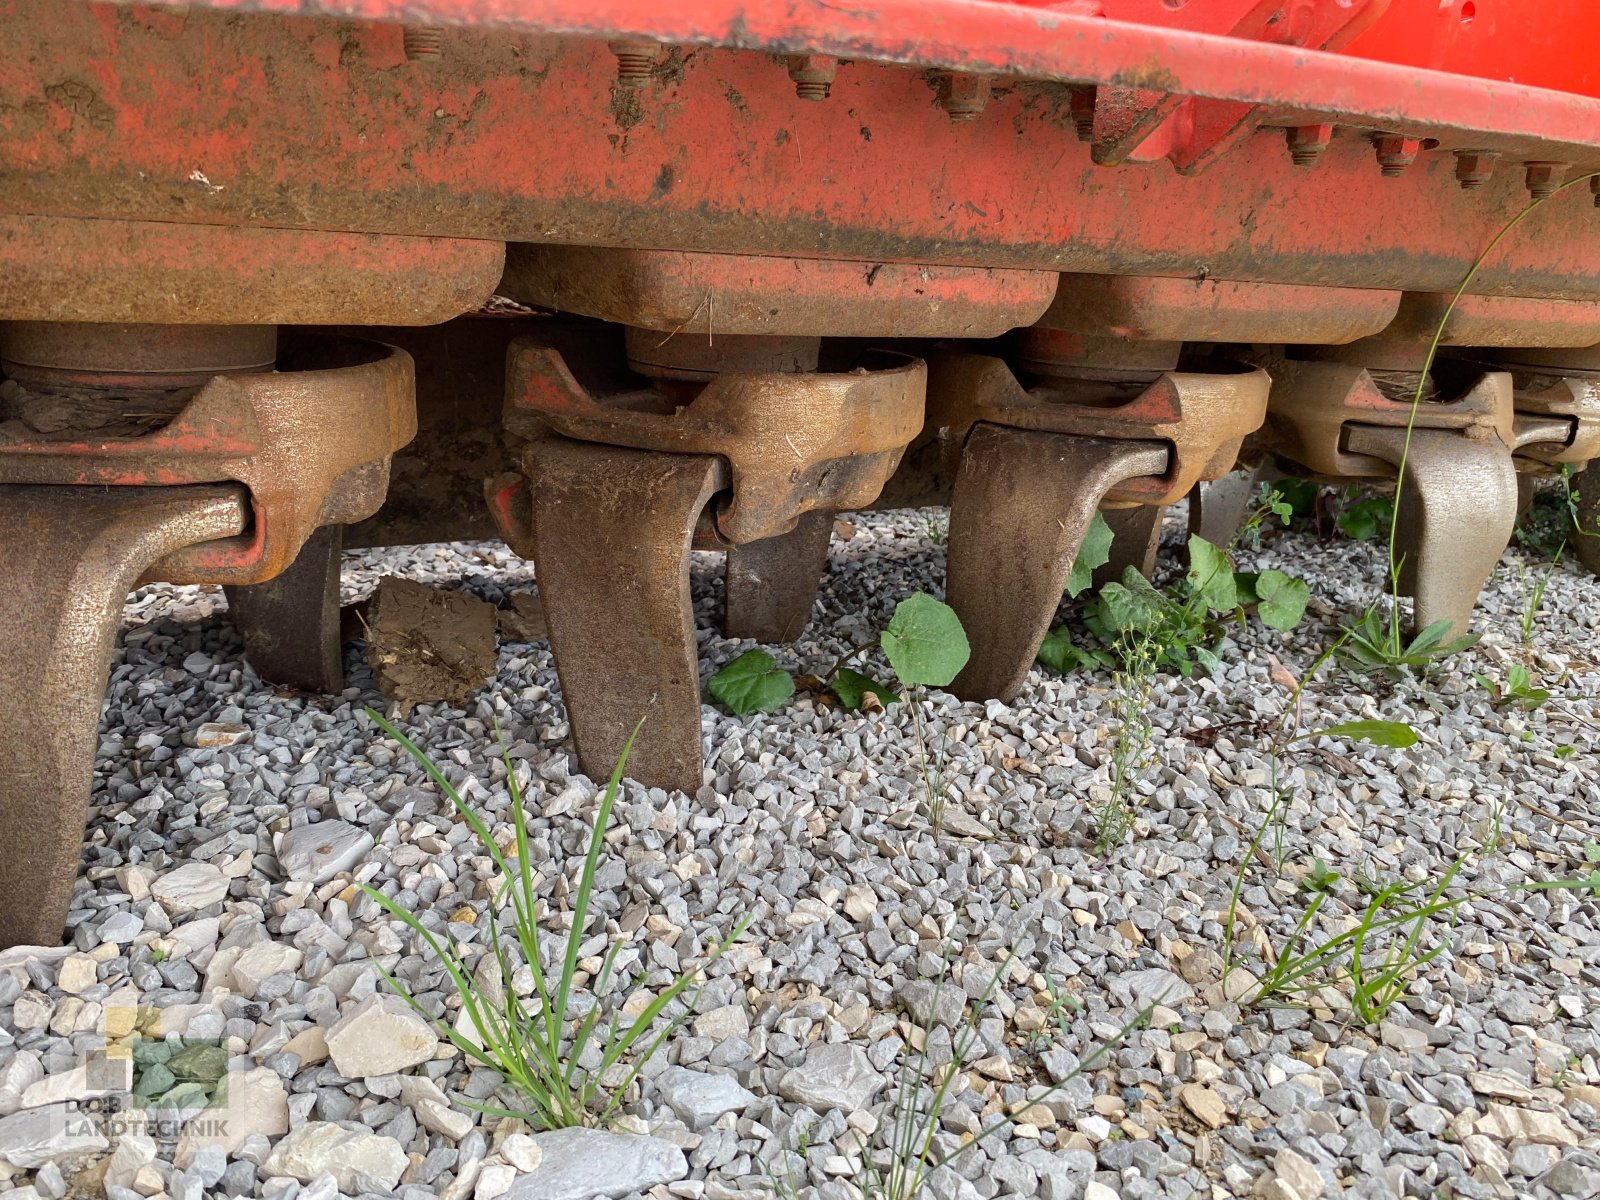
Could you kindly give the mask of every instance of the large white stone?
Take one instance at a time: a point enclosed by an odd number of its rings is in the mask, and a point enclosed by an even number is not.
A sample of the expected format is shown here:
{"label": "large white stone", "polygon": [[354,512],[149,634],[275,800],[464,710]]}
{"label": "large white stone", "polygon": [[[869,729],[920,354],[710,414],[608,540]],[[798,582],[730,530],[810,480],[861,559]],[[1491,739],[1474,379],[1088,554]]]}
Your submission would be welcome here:
{"label": "large white stone", "polygon": [[67,1104],[26,1109],[0,1120],[0,1159],[23,1170],[38,1168],[51,1160],[106,1150],[110,1144],[99,1132],[91,1118]]}
{"label": "large white stone", "polygon": [[186,1125],[179,1139],[174,1162],[184,1169],[195,1152],[207,1146],[220,1146],[229,1158],[254,1134],[274,1139],[288,1130],[289,1117],[286,1091],[282,1080],[274,1070],[263,1066],[241,1072],[232,1072],[226,1077],[227,1091],[226,1104],[217,1110],[208,1110],[207,1116],[217,1118]]}
{"label": "large white stone", "polygon": [[33,1051],[24,1050],[17,1052],[5,1066],[0,1068],[0,1117],[9,1116],[22,1107],[22,1097],[29,1087],[45,1076],[40,1059]]}
{"label": "large white stone", "polygon": [[231,971],[235,989],[239,994],[253,998],[264,980],[283,971],[292,971],[298,968],[303,958],[302,952],[295,947],[274,941],[264,941],[244,949],[232,963]]}
{"label": "large white stone", "polygon": [[839,1109],[849,1113],[866,1107],[883,1087],[884,1079],[872,1066],[865,1051],[851,1044],[817,1044],[810,1049],[803,1064],[787,1072],[779,1082],[779,1093],[785,1098],[820,1111]]}
{"label": "large white stone", "polygon": [[154,1161],[157,1150],[156,1142],[149,1136],[130,1132],[120,1135],[105,1175],[105,1184],[131,1189],[140,1170]]}
{"label": "large white stone", "polygon": [[727,1112],[742,1111],[756,1102],[756,1097],[731,1077],[706,1073],[675,1066],[664,1070],[656,1079],[655,1085],[662,1099],[691,1130],[704,1130]]}
{"label": "large white stone", "polygon": [[283,834],[278,844],[277,853],[280,867],[291,879],[301,882],[322,883],[358,864],[375,844],[372,834],[344,821],[332,820],[301,826]]}
{"label": "large white stone", "polygon": [[573,1127],[532,1136],[542,1152],[539,1167],[515,1180],[506,1196],[511,1200],[591,1200],[600,1195],[615,1198],[682,1180],[689,1172],[683,1150],[669,1142],[652,1137]]}
{"label": "large white stone", "polygon": [[397,1073],[430,1059],[438,1048],[438,1038],[431,1027],[401,999],[392,995],[374,994],[346,1011],[327,1033],[327,1046],[335,1067],[342,1075],[353,1079]]}
{"label": "large white stone", "polygon": [[203,909],[224,899],[228,891],[229,881],[215,865],[202,862],[192,862],[165,873],[155,880],[150,889],[152,896],[170,913],[177,914]]}
{"label": "large white stone", "polygon": [[431,1131],[440,1133],[456,1141],[463,1139],[471,1132],[476,1123],[473,1114],[452,1107],[446,1095],[432,1079],[418,1075],[401,1076],[400,1085],[400,1097],[402,1102],[411,1108],[419,1124]]}
{"label": "large white stone", "polygon": [[358,1174],[382,1182],[386,1188],[393,1189],[408,1165],[408,1158],[402,1145],[393,1138],[367,1132],[352,1131],[332,1122],[308,1122],[287,1135],[277,1145],[260,1170],[266,1176],[287,1176],[309,1184],[321,1174],[330,1174],[342,1193],[353,1194],[367,1189],[357,1184]]}

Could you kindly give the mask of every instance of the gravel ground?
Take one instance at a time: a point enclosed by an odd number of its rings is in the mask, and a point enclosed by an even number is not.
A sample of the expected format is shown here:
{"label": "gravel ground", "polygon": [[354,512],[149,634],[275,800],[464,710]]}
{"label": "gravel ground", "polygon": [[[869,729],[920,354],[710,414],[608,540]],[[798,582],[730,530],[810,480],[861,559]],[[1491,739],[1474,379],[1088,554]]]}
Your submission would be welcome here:
{"label": "gravel ground", "polygon": [[[361,714],[377,697],[355,649],[344,696],[312,699],[266,687],[248,670],[217,591],[153,586],[129,600],[100,750],[85,878],[65,951],[0,953],[0,1186],[16,1197],[257,1195],[325,1199],[341,1194],[576,1200],[597,1192],[715,1200],[770,1194],[768,1171],[825,1200],[846,1200],[862,1173],[858,1137],[882,1139],[907,1039],[948,1061],[959,1003],[1004,970],[935,1141],[949,1151],[1005,1106],[1036,1097],[1155,998],[1151,1024],[929,1181],[936,1200],[1010,1195],[1068,1197],[1600,1196],[1600,899],[1522,884],[1577,875],[1600,826],[1598,584],[1567,566],[1554,571],[1531,645],[1520,642],[1525,564],[1509,553],[1479,607],[1484,643],[1419,684],[1374,690],[1326,674],[1305,693],[1306,726],[1377,716],[1414,723],[1422,742],[1406,752],[1330,741],[1287,754],[1281,869],[1254,863],[1242,895],[1241,950],[1284,940],[1309,900],[1301,879],[1317,858],[1349,879],[1435,881],[1455,862],[1474,898],[1422,942],[1442,949],[1378,1027],[1355,1026],[1332,994],[1321,1008],[1241,1008],[1221,982],[1224,918],[1234,878],[1267,805],[1267,734],[1288,696],[1269,680],[1269,652],[1297,671],[1374,594],[1379,549],[1288,534],[1247,558],[1309,579],[1310,619],[1292,636],[1250,627],[1225,646],[1220,677],[1156,681],[1134,838],[1107,859],[1094,855],[1092,809],[1109,793],[1110,679],[1034,672],[1014,707],[928,698],[930,737],[947,749],[953,797],[943,836],[931,832],[906,705],[867,718],[799,701],[778,714],[737,720],[704,707],[705,784],[692,799],[627,785],[600,869],[607,928],[627,938],[620,967],[655,989],[750,913],[748,935],[711,967],[693,1017],[654,1058],[618,1132],[522,1136],[520,1123],[474,1112],[497,1089],[387,995],[375,966],[394,971],[440,1013],[455,1007],[448,979],[351,882],[397,892],[472,956],[485,944],[492,865],[418,769]],[[466,711],[419,705],[403,723],[504,835],[510,806],[492,726],[498,720],[532,804],[532,853],[552,908],[566,906],[598,789],[570,763],[555,672],[546,644],[502,644],[497,678]],[[779,662],[816,669],[882,626],[900,597],[940,586],[942,513],[861,516],[853,539],[834,539],[833,570],[811,629]],[[532,585],[532,569],[495,543],[362,553],[347,564],[349,599],[391,573],[499,599]],[[138,1026],[141,1088],[203,1087],[199,1058],[230,1068],[225,1122],[108,1111],[125,1082],[100,1048]],[[746,647],[718,637],[719,560],[700,555],[693,585],[706,674]],[[1558,695],[1538,712],[1493,708],[1473,672],[1502,677],[1510,663],[1526,662]],[[1328,902],[1330,933],[1364,901],[1350,888]],[[1058,1029],[1049,1008],[1056,993],[1080,1005]]]}

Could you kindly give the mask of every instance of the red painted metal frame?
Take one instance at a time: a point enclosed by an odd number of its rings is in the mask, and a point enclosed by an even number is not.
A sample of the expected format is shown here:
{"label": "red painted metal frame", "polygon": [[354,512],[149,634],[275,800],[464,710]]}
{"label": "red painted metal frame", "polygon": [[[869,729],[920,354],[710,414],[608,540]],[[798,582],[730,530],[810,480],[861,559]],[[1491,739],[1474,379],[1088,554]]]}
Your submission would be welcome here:
{"label": "red painted metal frame", "polygon": [[1543,144],[1542,157],[1579,161],[1600,161],[1600,103],[1585,97],[1280,45],[1008,4],[952,0],[876,0],[871,5],[845,6],[822,0],[702,0],[664,5],[649,0],[307,0],[201,0],[210,8],[494,28],[684,45],[815,53],[1018,79],[1112,84],[1293,110],[1305,116],[1428,137],[1475,133],[1490,143]]}

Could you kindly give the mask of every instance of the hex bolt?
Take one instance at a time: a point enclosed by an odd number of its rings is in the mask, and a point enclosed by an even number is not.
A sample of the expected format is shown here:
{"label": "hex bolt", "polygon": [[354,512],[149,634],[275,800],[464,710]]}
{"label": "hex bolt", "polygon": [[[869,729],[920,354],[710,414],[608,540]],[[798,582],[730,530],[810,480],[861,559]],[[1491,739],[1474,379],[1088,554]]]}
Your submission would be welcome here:
{"label": "hex bolt", "polygon": [[1463,150],[1456,152],[1455,176],[1463,190],[1471,190],[1480,187],[1491,178],[1499,156],[1498,152],[1483,150]]}
{"label": "hex bolt", "polygon": [[1286,140],[1293,164],[1298,167],[1309,167],[1314,165],[1332,142],[1333,127],[1329,124],[1290,127],[1286,132]]}
{"label": "hex bolt", "polygon": [[430,26],[405,25],[403,29],[403,49],[408,61],[433,61],[442,58],[443,40],[443,28]]}
{"label": "hex bolt", "polygon": [[990,98],[991,82],[989,76],[960,73],[950,73],[941,79],[939,94],[939,104],[953,121],[966,122],[975,120],[985,108]]}
{"label": "hex bolt", "polygon": [[661,48],[659,44],[648,42],[619,42],[611,42],[608,46],[617,59],[617,83],[624,87],[638,89],[648,81],[659,58]]}
{"label": "hex bolt", "polygon": [[790,55],[787,59],[788,75],[794,81],[797,98],[804,101],[821,102],[828,98],[837,74],[839,61],[836,57],[827,55]]}
{"label": "hex bolt", "polygon": [[1544,199],[1553,194],[1560,185],[1567,168],[1565,163],[1545,161],[1529,161],[1524,163],[1526,171],[1525,185],[1532,199],[1536,201]]}
{"label": "hex bolt", "polygon": [[1420,140],[1391,134],[1374,135],[1373,142],[1382,176],[1391,178],[1401,176],[1407,167],[1415,161],[1420,148]]}

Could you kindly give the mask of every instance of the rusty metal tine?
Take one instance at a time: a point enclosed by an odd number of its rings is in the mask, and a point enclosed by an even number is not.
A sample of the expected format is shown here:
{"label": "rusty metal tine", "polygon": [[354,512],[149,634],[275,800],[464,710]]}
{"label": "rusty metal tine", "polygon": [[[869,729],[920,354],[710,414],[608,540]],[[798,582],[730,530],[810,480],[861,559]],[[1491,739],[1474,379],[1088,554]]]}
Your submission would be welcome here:
{"label": "rusty metal tine", "polygon": [[311,692],[337,693],[344,688],[339,587],[344,527],[334,524],[317,529],[302,546],[292,563],[274,579],[264,584],[224,587],[232,620],[244,640],[246,659],[264,681]]}
{"label": "rusty metal tine", "polygon": [[1281,478],[1281,474],[1269,459],[1254,467],[1241,467],[1215,480],[1200,483],[1189,494],[1189,533],[1222,548],[1229,546],[1238,535],[1251,511],[1261,484]]}
{"label": "rusty metal tine", "polygon": [[523,455],[531,486],[532,550],[552,647],[579,762],[589,776],[602,780],[612,771],[635,724],[645,719],[627,766],[628,776],[648,785],[693,793],[701,784],[700,690],[689,584],[690,545],[697,518],[716,490],[723,470],[716,456],[660,453],[552,438],[529,444]]}
{"label": "rusty metal tine", "polygon": [[1517,506],[1517,478],[1510,449],[1496,438],[1473,439],[1451,430],[1414,429],[1407,451],[1405,429],[1350,425],[1345,436],[1350,452],[1369,455],[1397,466],[1404,460],[1397,513],[1399,527],[1398,552],[1403,556],[1400,588],[1415,599],[1414,627],[1418,632],[1441,620],[1449,622],[1452,636],[1466,634],[1476,599],[1514,531]]}
{"label": "rusty metal tine", "polygon": [[0,486],[0,572],[13,590],[0,626],[7,652],[0,656],[0,834],[0,946],[57,944],[62,936],[80,860],[100,714],[116,634],[127,593],[145,569],[168,553],[202,542],[239,535],[250,521],[245,488],[228,484],[180,488],[81,488],[61,486]]}
{"label": "rusty metal tine", "polygon": [[1094,571],[1092,583],[1097,588],[1109,582],[1120,580],[1130,565],[1147,579],[1152,573],[1156,564],[1165,506],[1146,505],[1133,508],[1105,510],[1101,513],[1114,534],[1107,562]]}
{"label": "rusty metal tine", "polygon": [[1593,574],[1600,575],[1600,458],[1575,473],[1571,482],[1577,496],[1573,535],[1574,550],[1580,563]]}
{"label": "rusty metal tine", "polygon": [[949,532],[947,598],[966,628],[973,655],[949,690],[963,699],[1012,701],[1021,686],[1060,603],[1077,549],[1100,501],[1109,489],[1130,478],[1160,474],[1168,467],[1168,447],[1146,441],[1119,440],[1021,430],[979,422],[967,438],[953,491]]}
{"label": "rusty metal tine", "polygon": [[814,510],[802,515],[790,533],[733,547],[728,551],[725,576],[726,592],[724,631],[729,638],[747,638],[767,644],[789,643],[799,636],[808,622],[827,563],[834,516],[829,510]]}

